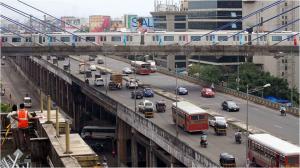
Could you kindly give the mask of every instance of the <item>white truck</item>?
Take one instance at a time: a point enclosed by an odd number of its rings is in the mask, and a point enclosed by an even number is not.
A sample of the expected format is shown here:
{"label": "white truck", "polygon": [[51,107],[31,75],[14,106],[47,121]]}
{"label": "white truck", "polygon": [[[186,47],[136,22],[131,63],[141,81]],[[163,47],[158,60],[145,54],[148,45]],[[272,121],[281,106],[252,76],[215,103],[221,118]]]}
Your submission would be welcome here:
{"label": "white truck", "polygon": [[23,100],[24,102],[24,106],[27,108],[31,108],[32,106],[32,102],[31,97],[27,96],[26,97],[25,96]]}
{"label": "white truck", "polygon": [[104,82],[103,78],[96,78],[94,81],[94,85],[97,86],[104,86]]}

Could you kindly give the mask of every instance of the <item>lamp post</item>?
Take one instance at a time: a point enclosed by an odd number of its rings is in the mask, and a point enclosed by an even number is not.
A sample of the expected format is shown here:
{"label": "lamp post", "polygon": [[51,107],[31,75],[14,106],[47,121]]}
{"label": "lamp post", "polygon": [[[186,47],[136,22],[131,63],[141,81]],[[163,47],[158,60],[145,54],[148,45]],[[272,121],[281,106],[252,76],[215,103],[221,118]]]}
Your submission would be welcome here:
{"label": "lamp post", "polygon": [[249,126],[248,119],[248,107],[249,93],[253,93],[264,89],[264,88],[269,87],[272,85],[268,83],[269,84],[265,84],[264,86],[254,88],[254,89],[249,90],[249,88],[248,83],[246,87],[247,87],[247,98],[246,113],[246,129],[247,133],[246,146],[246,167],[249,167],[248,154],[248,143],[249,129],[248,124]]}

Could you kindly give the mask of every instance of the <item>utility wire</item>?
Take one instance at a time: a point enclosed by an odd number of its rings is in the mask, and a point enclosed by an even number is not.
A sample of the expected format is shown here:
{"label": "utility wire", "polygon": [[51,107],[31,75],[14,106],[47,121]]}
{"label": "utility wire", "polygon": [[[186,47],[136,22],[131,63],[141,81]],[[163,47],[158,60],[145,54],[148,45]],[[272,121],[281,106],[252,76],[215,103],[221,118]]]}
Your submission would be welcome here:
{"label": "utility wire", "polygon": [[[264,20],[264,21],[254,25],[248,28],[252,28],[257,26],[263,23],[267,22],[280,16],[293,10],[295,10],[295,9],[300,7],[299,5],[297,6],[292,8],[279,14],[272,17],[266,20]],[[239,31],[239,32],[225,38],[219,41],[212,45],[215,45],[230,38],[239,34],[245,31],[243,30],[241,31]]]}
{"label": "utility wire", "polygon": [[23,36],[18,33],[15,32],[10,30],[3,27],[0,27],[1,30],[8,32],[10,32],[20,37],[25,39],[26,37]]}
{"label": "utility wire", "polygon": [[[32,31],[32,30],[45,35],[46,36],[50,38],[52,38],[52,37],[42,32],[35,29],[29,27],[10,18],[7,17],[1,14],[0,17],[1,17],[6,20],[10,22],[20,26],[28,30]],[[63,41],[59,40],[55,38],[56,41],[59,41],[67,45],[70,45],[68,44]]]}
{"label": "utility wire", "polygon": [[81,39],[94,45],[98,46],[98,45],[92,42],[87,41],[86,39],[71,32],[65,30],[59,27],[54,25],[54,24],[49,23],[42,20],[27,13],[17,9],[6,4],[1,2],[0,5],[4,6],[4,7],[13,11],[25,17],[29,18],[31,17],[43,24],[47,24],[56,28],[59,28],[57,29],[64,31],[62,32],[66,32],[72,35]]}

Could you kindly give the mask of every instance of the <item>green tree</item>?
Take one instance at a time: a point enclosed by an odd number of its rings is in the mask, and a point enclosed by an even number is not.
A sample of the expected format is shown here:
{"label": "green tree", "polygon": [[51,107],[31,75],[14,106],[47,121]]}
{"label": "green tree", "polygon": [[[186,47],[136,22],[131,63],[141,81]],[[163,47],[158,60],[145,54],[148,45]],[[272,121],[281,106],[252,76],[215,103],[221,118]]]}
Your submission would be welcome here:
{"label": "green tree", "polygon": [[220,81],[221,77],[221,69],[217,66],[209,65],[205,65],[193,64],[191,68],[189,70],[189,74],[191,74],[193,76],[199,76],[202,80],[213,83],[218,83]]}
{"label": "green tree", "polygon": [[11,110],[10,106],[7,104],[2,103],[0,104],[1,106],[1,112],[4,113],[12,111]]}
{"label": "green tree", "polygon": [[[251,89],[270,83],[272,87],[265,88],[263,91],[263,95],[266,96],[273,96],[279,98],[287,99],[290,100],[291,96],[291,89],[290,89],[287,81],[281,78],[279,78],[272,76],[269,72],[265,72],[259,69],[255,64],[251,63],[246,63],[240,66],[240,76],[239,74],[240,80],[240,91],[245,92],[246,92],[246,87],[248,83],[249,89]],[[228,86],[233,89],[237,89],[237,83],[235,79],[237,79],[237,75],[235,72],[234,74],[230,74]],[[296,89],[293,89],[293,103],[298,105],[299,103],[299,94]],[[262,92],[256,92],[252,94],[259,96],[262,96]]]}

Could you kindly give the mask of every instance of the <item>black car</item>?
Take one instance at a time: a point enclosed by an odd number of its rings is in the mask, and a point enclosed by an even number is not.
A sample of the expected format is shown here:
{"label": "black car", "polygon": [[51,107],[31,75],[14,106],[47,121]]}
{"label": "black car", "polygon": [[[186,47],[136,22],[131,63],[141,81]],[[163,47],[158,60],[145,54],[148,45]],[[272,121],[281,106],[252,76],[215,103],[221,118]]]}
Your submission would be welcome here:
{"label": "black car", "polygon": [[137,90],[136,92],[134,91],[131,92],[131,98],[134,99],[134,98],[138,99],[142,99],[144,95],[143,91],[141,90]]}
{"label": "black car", "polygon": [[220,161],[219,159],[220,165],[220,166],[225,167],[236,167],[235,157],[227,153],[221,153],[220,156]]}
{"label": "black car", "polygon": [[226,100],[228,101],[224,101],[222,104],[222,108],[223,110],[227,110],[228,112],[233,111],[239,111],[239,107],[235,102],[231,100]]}

